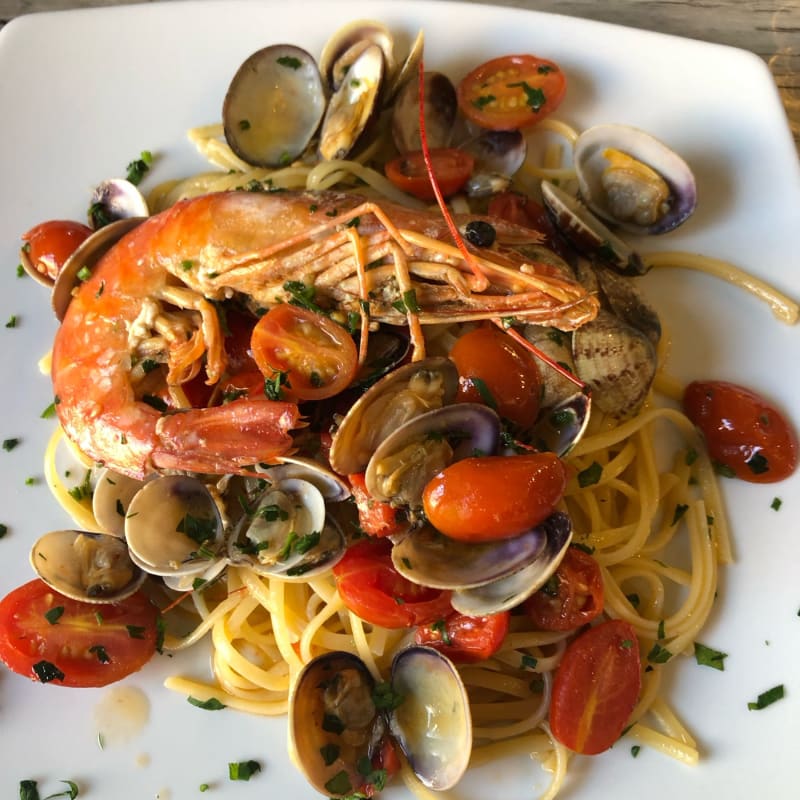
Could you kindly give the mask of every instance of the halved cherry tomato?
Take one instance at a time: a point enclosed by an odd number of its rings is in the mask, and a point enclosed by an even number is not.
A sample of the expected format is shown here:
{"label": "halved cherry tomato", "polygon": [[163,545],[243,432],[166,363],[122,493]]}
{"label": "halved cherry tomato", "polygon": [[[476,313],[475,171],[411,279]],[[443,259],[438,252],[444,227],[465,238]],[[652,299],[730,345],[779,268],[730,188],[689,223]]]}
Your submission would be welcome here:
{"label": "halved cherry tomato", "polygon": [[463,115],[483,128],[495,130],[505,130],[518,129],[534,124],[555,110],[561,103],[566,91],[566,79],[560,68],[554,62],[531,55],[508,55],[491,60],[478,67],[466,76],[457,87],[458,104]]}
{"label": "halved cherry tomato", "polygon": [[251,343],[252,354],[260,370],[268,380],[280,373],[285,373],[286,379],[283,396],[288,399],[305,400],[318,400],[333,396],[347,387],[356,373],[358,356],[354,341],[345,328],[323,315],[291,304],[281,304],[274,307],[259,320],[252,332]]}
{"label": "halved cherry tomato", "polygon": [[0,658],[11,670],[32,680],[46,682],[51,678],[58,685],[78,687],[100,687],[118,680],[140,669],[153,655],[156,648],[158,611],[141,591],[116,604],[94,604],[77,601],[56,593],[41,580],[35,579],[10,592],[0,603]]}
{"label": "halved cherry tomato", "polygon": [[[423,200],[434,200],[435,196],[430,180],[422,152],[416,151],[397,157],[385,165],[385,175],[398,188]],[[460,190],[470,176],[474,167],[474,159],[470,154],[455,148],[435,148],[430,151],[433,172],[442,194],[446,197]]]}
{"label": "halved cherry tomato", "polygon": [[550,515],[566,489],[567,475],[564,465],[554,453],[544,452],[512,456],[491,456],[467,458],[453,463],[437,475],[427,484],[423,493],[424,511],[430,523],[443,534],[458,540],[478,542],[512,537],[522,533],[537,525]]}
{"label": "halved cherry tomato", "polygon": [[402,532],[406,527],[400,511],[389,503],[377,500],[369,493],[365,481],[365,473],[356,473],[347,476],[358,511],[360,528],[369,535],[380,537],[391,535]]}
{"label": "halved cherry tomato", "polygon": [[525,610],[537,628],[549,631],[563,631],[576,628],[593,620],[602,613],[604,604],[604,588],[599,565],[592,556],[576,547],[570,547],[550,580],[524,603]]}
{"label": "halved cherry tomato", "polygon": [[415,635],[416,643],[433,647],[441,652],[457,663],[472,663],[489,659],[502,645],[509,628],[510,611],[503,611],[495,614],[473,617],[454,612],[444,619],[419,627]]}
{"label": "halved cherry tomato", "polygon": [[391,557],[392,543],[386,538],[361,540],[350,546],[343,557],[333,569],[339,594],[347,607],[365,621],[388,628],[402,628],[428,623],[447,616],[451,611],[450,592],[425,587],[411,582],[399,574],[393,565]]}
{"label": "halved cherry tomato", "polygon": [[38,224],[22,235],[29,261],[38,272],[53,279],[58,275],[67,259],[87,237],[93,233],[92,229],[80,223],[68,220],[53,220]]}
{"label": "halved cherry tomato", "polygon": [[553,685],[549,718],[551,730],[556,739],[575,752],[586,754],[597,754],[611,747],[619,737],[628,721],[637,701],[641,686],[641,667],[638,643],[634,629],[629,623],[621,620],[609,620],[587,630],[569,644],[557,669]]}
{"label": "halved cherry tomato", "polygon": [[690,382],[684,393],[683,404],[686,414],[701,430],[705,438],[711,458],[721,467],[731,470],[735,476],[749,482],[768,483],[783,480],[796,469],[798,458],[798,438],[796,432],[777,409],[753,391],[731,383],[720,381]]}
{"label": "halved cherry tomato", "polygon": [[450,358],[455,362],[460,377],[456,401],[484,403],[494,407],[500,415],[523,429],[531,428],[536,419],[540,402],[542,382],[535,357],[521,345],[502,331],[494,327],[483,327],[472,330],[458,338],[450,353]]}

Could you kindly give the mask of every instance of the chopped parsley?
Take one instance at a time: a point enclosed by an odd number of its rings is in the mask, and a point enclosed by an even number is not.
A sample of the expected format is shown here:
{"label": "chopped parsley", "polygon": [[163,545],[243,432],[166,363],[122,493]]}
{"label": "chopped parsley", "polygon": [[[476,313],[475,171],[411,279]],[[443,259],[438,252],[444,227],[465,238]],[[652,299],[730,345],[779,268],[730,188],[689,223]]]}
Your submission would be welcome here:
{"label": "chopped parsley", "polygon": [[372,699],[376,708],[380,710],[393,710],[399,707],[404,702],[405,697],[394,689],[390,683],[386,682],[377,683],[372,692]]}
{"label": "chopped parsley", "polygon": [[78,271],[76,275],[79,280],[83,282],[87,281],[91,276],[91,271],[88,266],[84,265]]}
{"label": "chopped parsley", "polygon": [[770,506],[773,510],[777,511],[781,508],[782,502],[782,501],[779,497],[775,497],[772,501]]}
{"label": "chopped parsley", "polygon": [[251,777],[261,770],[261,766],[255,759],[241,762],[229,762],[229,776],[230,780],[249,781]]}
{"label": "chopped parsley", "polygon": [[282,66],[295,70],[299,69],[302,65],[302,61],[296,57],[288,56],[281,56],[277,58],[277,63]]}
{"label": "chopped parsley", "polygon": [[747,706],[749,710],[761,710],[785,697],[784,685],[780,684],[760,694],[756,701],[748,702]]}
{"label": "chopped parsley", "polygon": [[212,518],[201,518],[187,513],[179,522],[176,528],[176,532],[182,533],[200,545],[214,538],[214,534],[216,529],[216,520]]}
{"label": "chopped parsley", "polygon": [[496,96],[489,94],[487,95],[483,95],[476,98],[472,101],[472,105],[479,109],[483,109],[483,108],[491,103],[496,101]]}
{"label": "chopped parsley", "polygon": [[469,376],[468,380],[474,387],[480,396],[482,401],[489,407],[495,410],[498,408],[496,401],[486,383],[481,378],[474,376]]}
{"label": "chopped parsley", "polygon": [[647,660],[657,664],[666,663],[673,655],[670,651],[659,644],[655,643],[650,651],[647,655]]}
{"label": "chopped parsley", "polygon": [[288,372],[279,370],[273,370],[273,377],[264,379],[264,393],[268,400],[279,400],[283,399],[283,387],[291,388],[288,379]]}
{"label": "chopped parsley", "polygon": [[256,512],[256,516],[263,518],[266,522],[283,521],[289,520],[289,513],[276,504],[268,504],[260,507]]}
{"label": "chopped parsley", "polygon": [[126,629],[130,638],[135,639],[143,639],[145,632],[145,627],[141,626],[133,625],[125,625]]}
{"label": "chopped parsley", "polygon": [[9,438],[2,441],[2,446],[5,451],[9,452],[15,448],[20,442],[20,438]]}
{"label": "chopped parsley", "polygon": [[104,646],[100,645],[94,645],[89,648],[89,652],[97,656],[99,662],[104,664],[110,662],[111,660]]}
{"label": "chopped parsley", "polygon": [[342,770],[324,784],[326,790],[333,795],[346,795],[353,790],[347,771]]}
{"label": "chopped parsley", "polygon": [[134,185],[138,185],[149,170],[152,163],[152,152],[144,150],[140,153],[140,157],[130,162],[127,167],[127,180]]}
{"label": "chopped parsley", "polygon": [[205,710],[215,711],[225,709],[226,705],[222,703],[219,699],[212,697],[206,700],[200,700],[190,695],[186,700],[192,705]]}
{"label": "chopped parsley", "polygon": [[33,672],[41,683],[48,683],[54,680],[64,681],[65,675],[57,666],[45,660],[41,660],[32,666]]}
{"label": "chopped parsley", "polygon": [[242,131],[248,131],[251,127],[251,122],[247,119],[240,119],[238,125],[239,129]]}
{"label": "chopped parsley", "polygon": [[345,726],[342,720],[334,714],[329,713],[325,713],[323,717],[322,728],[324,731],[338,735],[344,732]]}
{"label": "chopped parsley", "polygon": [[636,758],[637,757],[639,753],[641,748],[640,745],[633,745],[631,748],[631,753],[632,757]]}
{"label": "chopped parsley", "polygon": [[298,306],[317,313],[324,313],[320,306],[315,301],[316,291],[314,287],[306,284],[300,281],[288,281],[283,284],[283,289],[291,296],[290,304]]}
{"label": "chopped parsley", "polygon": [[85,471],[83,482],[69,489],[68,494],[77,502],[82,502],[84,499],[91,498],[93,492],[90,479],[91,475],[90,469]]}
{"label": "chopped parsley", "polygon": [[156,410],[160,412],[166,411],[168,407],[166,402],[161,398],[157,396],[149,394],[144,394],[141,400]]}
{"label": "chopped parsley", "polygon": [[338,745],[332,743],[328,743],[320,748],[320,753],[326,766],[329,766],[335,762],[339,756],[340,748]]}
{"label": "chopped parsley", "polygon": [[401,313],[408,314],[415,314],[420,312],[420,307],[417,300],[415,289],[411,289],[405,292],[404,291],[402,298],[394,302],[391,306]]}
{"label": "chopped parsley", "polygon": [[65,610],[64,606],[57,606],[48,610],[44,615],[48,622],[52,625],[57,624],[60,618],[63,614]]}
{"label": "chopped parsley", "polygon": [[746,464],[753,474],[758,475],[763,474],[769,471],[769,462],[763,454],[764,453],[756,452],[749,460],[745,462]]}
{"label": "chopped parsley", "polygon": [[589,486],[597,484],[600,480],[603,472],[602,467],[598,462],[594,461],[590,466],[578,473],[578,483],[581,488],[585,488]]}
{"label": "chopped parsley", "polygon": [[16,315],[12,315],[8,320],[5,325],[6,328],[15,328],[17,325],[18,318]]}
{"label": "chopped parsley", "polygon": [[684,515],[688,509],[688,504],[677,504],[675,510],[672,521],[671,525],[674,526],[677,524]]}
{"label": "chopped parsley", "polygon": [[8,527],[5,523],[0,523],[0,539],[2,539],[8,532]]}
{"label": "chopped parsley", "polygon": [[441,640],[443,644],[448,645],[452,644],[452,640],[447,630],[445,619],[439,619],[430,625],[431,630],[438,632],[441,636]]}
{"label": "chopped parsley", "polygon": [[43,410],[40,415],[40,419],[49,419],[54,417],[56,413],[57,400],[55,400]]}
{"label": "chopped parsley", "polygon": [[720,671],[724,671],[724,660],[727,656],[727,654],[718,650],[713,649],[695,641],[694,650],[695,657],[698,665],[707,666],[716,669]]}
{"label": "chopped parsley", "polygon": [[537,87],[532,87],[525,81],[521,81],[516,83],[507,84],[508,88],[522,88],[525,95],[525,102],[532,110],[537,112],[543,107],[546,102],[546,97],[542,89]]}
{"label": "chopped parsley", "polygon": [[527,654],[523,654],[521,661],[521,668],[526,669],[536,669],[538,662],[536,658],[532,656]]}

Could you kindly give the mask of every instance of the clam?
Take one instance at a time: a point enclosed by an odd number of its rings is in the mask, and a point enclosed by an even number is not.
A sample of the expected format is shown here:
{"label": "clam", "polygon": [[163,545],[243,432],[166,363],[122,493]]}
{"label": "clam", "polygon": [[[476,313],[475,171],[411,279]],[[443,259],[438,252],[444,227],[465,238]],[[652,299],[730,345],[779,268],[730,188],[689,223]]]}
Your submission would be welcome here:
{"label": "clam", "polygon": [[588,207],[598,216],[610,223],[635,234],[659,234],[674,229],[688,218],[695,208],[697,196],[693,172],[682,158],[661,141],[639,129],[619,124],[604,124],[590,127],[578,137],[574,149],[574,160],[581,196]]}
{"label": "clam", "polygon": [[395,544],[392,550],[392,560],[396,570],[406,578],[415,583],[437,589],[461,589],[478,587],[506,577],[528,565],[539,556],[546,546],[546,532],[540,525],[518,536],[489,542],[469,543],[458,541],[445,536],[430,525],[426,525],[411,533]]}
{"label": "clam", "polygon": [[[448,77],[442,73],[425,71],[424,76],[424,114],[427,145],[432,149],[449,147],[451,141],[458,105],[455,87]],[[400,154],[421,151],[419,93],[419,81],[409,80],[397,94],[392,112],[392,134],[394,142]]]}
{"label": "clam", "polygon": [[659,317],[655,309],[647,302],[630,276],[621,275],[600,265],[595,265],[595,271],[597,282],[602,294],[602,299],[607,308],[618,318],[645,334],[654,346],[658,345],[662,331]]}
{"label": "clam", "polygon": [[318,128],[325,110],[326,100],[321,77],[315,60],[307,51],[289,44],[278,44],[260,50],[254,53],[239,67],[230,84],[224,100],[222,112],[225,138],[233,151],[248,164],[259,166],[280,166],[289,164],[304,152]]}
{"label": "clam", "polygon": [[30,557],[31,563],[38,576],[51,588],[68,597],[85,602],[104,603],[119,601],[131,595],[140,588],[147,575],[130,560],[127,546],[124,541],[112,535],[101,533],[91,533],[74,530],[57,530],[43,535],[33,546]]}
{"label": "clam", "polygon": [[623,274],[630,275],[640,275],[647,271],[647,267],[637,253],[611,231],[577,198],[548,181],[542,181],[541,187],[543,201],[557,228],[578,251],[597,258]]}
{"label": "clam", "polygon": [[402,750],[411,768],[424,785],[435,790],[446,790],[455,785],[467,768],[472,746],[471,716],[465,688],[453,664],[433,648],[413,646],[400,651],[393,659],[388,691],[377,691],[376,680],[358,657],[346,652],[330,652],[309,662],[299,674],[290,697],[289,728],[290,751],[311,785],[329,797],[345,797],[366,789],[372,769],[369,765],[388,731]]}
{"label": "clam", "polygon": [[525,161],[527,150],[527,141],[520,131],[486,131],[481,132],[474,138],[465,143],[461,148],[473,155],[475,162],[473,172],[467,182],[465,190],[468,195],[474,197],[485,197],[504,191],[510,186],[512,178]]}
{"label": "clam", "polygon": [[338,425],[333,437],[329,458],[332,469],[339,474],[345,475],[364,471],[377,446],[393,431],[409,420],[425,412],[453,402],[458,386],[458,373],[453,361],[444,357],[432,357],[400,367],[376,382],[351,408]]}
{"label": "clam", "polygon": [[144,482],[118,473],[108,468],[102,468],[98,474],[92,497],[92,505],[94,517],[102,530],[120,538],[124,538],[125,526],[125,518],[131,501],[134,496],[143,486]]}
{"label": "clam", "polygon": [[367,345],[367,357],[359,369],[351,387],[363,390],[369,387],[386,374],[400,365],[409,353],[410,347],[410,340],[407,334],[395,328],[382,328],[369,334]]}
{"label": "clam", "polygon": [[207,570],[211,564],[219,559],[223,536],[223,528],[218,508],[210,492],[203,482],[196,478],[184,475],[169,475],[156,478],[146,483],[131,500],[125,520],[125,535],[132,559],[150,574],[164,576],[199,575]]}
{"label": "clam", "polygon": [[369,45],[352,63],[347,72],[347,77],[329,100],[320,131],[319,152],[322,159],[331,160],[344,158],[353,150],[368,124],[373,118],[379,106],[378,99],[384,77],[384,58],[381,48],[377,45]]}
{"label": "clam", "polygon": [[392,432],[380,443],[367,464],[365,478],[366,487],[374,499],[421,510],[423,491],[429,480],[452,462],[479,452],[490,455],[495,452],[500,434],[500,419],[496,412],[486,406],[470,403],[458,403],[430,411],[411,419]]}
{"label": "clam", "polygon": [[125,179],[108,179],[100,183],[92,193],[88,214],[90,224],[93,229],[98,230],[114,222],[126,219],[147,217],[150,213],[146,200],[136,185]]}
{"label": "clam", "polygon": [[314,484],[299,478],[286,478],[268,486],[253,509],[243,517],[235,534],[228,541],[228,556],[231,563],[247,565],[260,574],[275,576],[285,579],[307,579],[309,575],[330,569],[344,553],[345,545],[344,537],[335,522],[328,517],[323,494]]}
{"label": "clam", "polygon": [[418,73],[418,68],[423,56],[424,46],[424,32],[420,29],[415,38],[403,63],[388,78],[387,85],[383,95],[383,105],[388,106],[394,99],[398,91],[409,81],[415,79]]}
{"label": "clam", "polygon": [[565,456],[582,437],[586,430],[590,418],[591,402],[591,393],[583,391],[577,391],[555,404],[541,409],[531,433],[531,442],[539,449],[555,453],[560,457]]}
{"label": "clam", "polygon": [[275,458],[276,464],[258,469],[270,483],[279,483],[289,478],[301,479],[310,483],[316,487],[326,502],[340,502],[348,498],[351,493],[348,484],[339,476],[319,462],[312,459],[295,456],[282,456]]}
{"label": "clam", "polygon": [[493,582],[473,588],[463,588],[453,592],[451,603],[455,610],[468,616],[481,616],[501,612],[517,606],[545,584],[558,567],[572,538],[572,526],[569,516],[561,512],[555,512],[539,526],[545,537],[545,546],[537,557],[531,563],[519,570]]}
{"label": "clam", "polygon": [[381,52],[387,75],[395,71],[394,40],[389,30],[382,23],[372,20],[357,20],[347,24],[336,31],[326,43],[319,58],[319,70],[327,86],[334,91],[338,90],[344,81],[354,63],[367,48],[374,45],[378,47]]}
{"label": "clam", "polygon": [[85,279],[84,275],[91,270],[104,254],[128,232],[143,222],[144,218],[136,217],[116,221],[105,226],[88,237],[69,257],[55,280],[51,297],[51,304],[58,321],[62,320],[71,301],[75,288]]}
{"label": "clam", "polygon": [[628,324],[610,312],[601,309],[595,319],[572,333],[572,348],[576,374],[591,390],[595,407],[618,419],[628,418],[636,414],[645,401],[655,376],[657,365],[655,347],[646,334]]}

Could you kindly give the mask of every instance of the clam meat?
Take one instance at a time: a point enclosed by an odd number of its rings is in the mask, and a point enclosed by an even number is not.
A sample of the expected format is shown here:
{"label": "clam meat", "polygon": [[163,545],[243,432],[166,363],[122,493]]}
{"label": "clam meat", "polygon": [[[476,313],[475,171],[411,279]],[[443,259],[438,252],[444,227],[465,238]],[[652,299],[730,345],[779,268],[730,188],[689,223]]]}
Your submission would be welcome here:
{"label": "clam meat", "polygon": [[119,601],[131,595],[141,587],[147,575],[133,563],[123,540],[112,535],[101,533],[91,533],[74,530],[58,530],[43,535],[34,545],[29,559],[37,575],[50,587],[61,594],[83,602],[104,603]]}

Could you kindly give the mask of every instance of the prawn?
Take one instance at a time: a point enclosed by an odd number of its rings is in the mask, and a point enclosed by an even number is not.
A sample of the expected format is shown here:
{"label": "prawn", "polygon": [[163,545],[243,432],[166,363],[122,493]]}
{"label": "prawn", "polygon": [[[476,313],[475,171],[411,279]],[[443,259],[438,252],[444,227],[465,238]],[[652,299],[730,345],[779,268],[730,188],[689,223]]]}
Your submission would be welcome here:
{"label": "prawn", "polygon": [[535,232],[493,219],[498,242],[490,248],[473,248],[469,265],[450,237],[441,215],[337,192],[258,192],[232,191],[187,199],[148,219],[117,242],[94,266],[89,277],[77,288],[54,340],[52,374],[57,413],[67,436],[88,456],[130,476],[142,477],[156,470],[175,469],[220,474],[246,472],[248,468],[292,451],[292,430],[303,424],[297,404],[251,395],[209,408],[188,408],[180,386],[204,373],[208,386],[217,386],[226,375],[226,357],[218,305],[235,299],[257,312],[292,298],[288,286],[301,284],[313,290],[316,302],[326,309],[360,319],[363,358],[368,331],[375,322],[409,326],[416,359],[425,355],[421,325],[514,316],[526,321],[571,330],[594,318],[598,306],[596,297],[549,266],[527,260],[516,247],[539,240]]}

